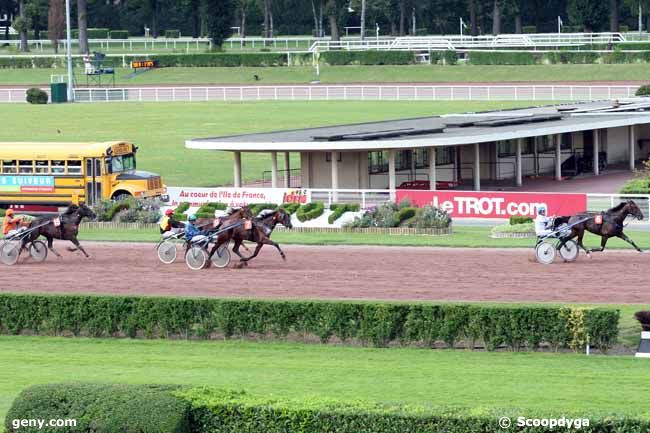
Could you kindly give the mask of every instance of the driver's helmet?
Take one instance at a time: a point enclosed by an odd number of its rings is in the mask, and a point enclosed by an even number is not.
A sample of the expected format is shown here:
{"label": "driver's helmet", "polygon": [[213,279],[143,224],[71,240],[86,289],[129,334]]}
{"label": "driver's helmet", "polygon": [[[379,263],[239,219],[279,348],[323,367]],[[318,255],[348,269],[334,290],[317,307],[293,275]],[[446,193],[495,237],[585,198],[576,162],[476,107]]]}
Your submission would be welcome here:
{"label": "driver's helmet", "polygon": [[169,217],[170,217],[174,214],[174,210],[170,208],[165,211],[165,215]]}
{"label": "driver's helmet", "polygon": [[193,214],[189,216],[188,219],[189,222],[196,222],[198,218],[197,217],[195,214]]}
{"label": "driver's helmet", "polygon": [[545,215],[547,210],[545,206],[539,206],[537,209],[537,214],[540,215]]}

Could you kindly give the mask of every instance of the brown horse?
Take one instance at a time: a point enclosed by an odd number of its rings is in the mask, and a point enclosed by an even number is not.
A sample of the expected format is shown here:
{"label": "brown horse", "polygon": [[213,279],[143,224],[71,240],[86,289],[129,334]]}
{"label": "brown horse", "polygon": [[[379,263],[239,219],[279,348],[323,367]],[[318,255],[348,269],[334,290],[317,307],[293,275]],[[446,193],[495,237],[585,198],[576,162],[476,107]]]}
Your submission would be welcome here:
{"label": "brown horse", "polygon": [[[571,234],[563,239],[563,241],[577,237],[577,243],[589,256],[591,252],[603,252],[609,238],[617,237],[625,241],[631,245],[639,252],[643,252],[623,231],[625,226],[624,222],[628,215],[632,215],[639,220],[643,220],[644,216],[642,212],[633,200],[628,200],[627,202],[623,202],[613,208],[601,213],[583,213],[570,217],[567,222],[569,225],[579,223],[572,227]],[[601,248],[588,250],[584,247],[583,238],[585,231],[601,236]],[[587,218],[587,221],[578,222]]]}
{"label": "brown horse", "polygon": [[96,215],[89,207],[82,203],[78,205],[71,204],[58,218],[54,219],[50,217],[40,217],[32,220],[30,227],[36,228],[29,236],[30,242],[35,240],[40,236],[47,238],[48,249],[54,253],[57,257],[62,257],[59,253],[53,249],[53,239],[67,240],[73,243],[77,247],[69,250],[74,252],[77,248],[84,254],[86,258],[91,258],[80,244],[77,238],[79,226],[83,218],[95,219]]}
{"label": "brown horse", "polygon": [[[258,217],[253,220],[249,228],[244,224],[224,233],[223,239],[221,235],[211,252],[210,257],[216,251],[220,245],[233,239],[234,243],[233,252],[240,257],[240,262],[237,267],[247,266],[247,262],[256,257],[263,246],[264,245],[272,245],[278,250],[284,261],[286,257],[278,244],[270,239],[270,237],[277,224],[281,224],[290,229],[292,228],[291,218],[288,212],[281,208],[277,210],[264,212]],[[238,251],[245,241],[255,242],[257,244],[252,256],[245,257]]]}

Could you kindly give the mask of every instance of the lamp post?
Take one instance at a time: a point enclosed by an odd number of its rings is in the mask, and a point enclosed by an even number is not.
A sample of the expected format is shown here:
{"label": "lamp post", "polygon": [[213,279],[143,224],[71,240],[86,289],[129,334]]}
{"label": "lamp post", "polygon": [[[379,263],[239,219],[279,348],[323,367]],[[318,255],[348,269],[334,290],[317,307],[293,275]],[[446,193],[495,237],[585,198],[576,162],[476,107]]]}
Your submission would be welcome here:
{"label": "lamp post", "polygon": [[70,10],[70,0],[66,0],[66,21],[67,43],[67,71],[68,79],[67,94],[67,98],[68,102],[74,102],[73,81],[73,68],[71,48],[71,33]]}

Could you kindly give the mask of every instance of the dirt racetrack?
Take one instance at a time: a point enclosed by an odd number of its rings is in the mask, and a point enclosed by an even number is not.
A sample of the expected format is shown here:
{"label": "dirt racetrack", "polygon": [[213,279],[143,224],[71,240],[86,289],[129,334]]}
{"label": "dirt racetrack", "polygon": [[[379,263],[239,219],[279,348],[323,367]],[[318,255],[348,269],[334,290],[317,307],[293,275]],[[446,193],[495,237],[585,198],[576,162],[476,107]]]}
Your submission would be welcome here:
{"label": "dirt racetrack", "polygon": [[0,292],[94,293],[98,294],[286,298],[480,301],[534,301],[590,303],[650,303],[650,291],[647,283],[650,276],[650,254],[641,254],[631,251],[610,251],[588,258],[582,253],[575,264],[558,262],[548,266],[536,264],[532,249],[465,249],[408,247],[320,246],[284,246],[288,259],[284,263],[274,249],[266,247],[248,268],[207,269],[200,271],[190,271],[182,260],[168,266],[158,261],[153,244],[85,243],[86,248],[94,257],[85,260],[80,254],[65,251],[62,243],[55,243],[65,258],[57,259],[52,255],[42,264],[33,263],[30,258],[23,258],[13,267],[0,266]]}

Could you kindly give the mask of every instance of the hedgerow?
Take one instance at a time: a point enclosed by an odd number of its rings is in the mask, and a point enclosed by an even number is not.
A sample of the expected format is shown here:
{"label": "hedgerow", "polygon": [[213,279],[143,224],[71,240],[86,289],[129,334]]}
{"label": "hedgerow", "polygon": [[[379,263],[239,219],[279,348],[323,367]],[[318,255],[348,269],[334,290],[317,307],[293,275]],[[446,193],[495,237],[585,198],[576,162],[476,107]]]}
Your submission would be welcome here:
{"label": "hedgerow", "polygon": [[321,53],[320,60],[330,65],[403,65],[415,63],[415,53],[411,51],[367,50],[365,51],[328,51]]}
{"label": "hedgerow", "polygon": [[284,209],[287,212],[292,215],[293,214],[300,208],[301,204],[299,203],[286,203],[280,206],[280,207]]}
{"label": "hedgerow", "polygon": [[361,209],[359,204],[330,204],[330,210],[334,212],[328,216],[328,224],[332,224],[342,216],[346,212],[357,212]]}
{"label": "hedgerow", "polygon": [[254,216],[256,216],[261,212],[264,210],[276,210],[278,207],[278,205],[274,203],[256,203],[258,204],[253,204],[249,205],[249,208],[251,212]]}
{"label": "hedgerow", "polygon": [[303,222],[317,218],[323,214],[324,210],[324,204],[321,202],[311,202],[303,205],[296,211],[296,215],[299,221]]}
{"label": "hedgerow", "polygon": [[[566,307],[530,307],[524,306],[502,307],[475,305],[441,305],[316,301],[272,301],[262,300],[92,296],[72,295],[52,296],[36,295],[0,294],[0,334],[31,333],[41,335],[86,335],[98,337],[120,336],[154,338],[210,338],[214,335],[230,337],[244,337],[255,334],[284,338],[289,334],[318,336],[323,343],[334,337],[344,342],[351,339],[383,348],[391,343],[432,345],[441,341],[451,347],[463,340],[466,346],[474,347],[473,342],[482,342],[488,350],[503,347],[512,350],[535,350],[544,342],[554,349],[565,348],[582,349],[574,343],[584,337],[593,347],[606,351],[617,340],[619,311],[610,309],[585,309]],[[582,313],[582,324],[577,325],[571,321],[577,311]]]}
{"label": "hedgerow", "polygon": [[471,51],[467,53],[468,55],[468,63],[474,65],[532,65],[537,63],[536,57],[532,53],[526,52],[510,52],[488,51]]}

